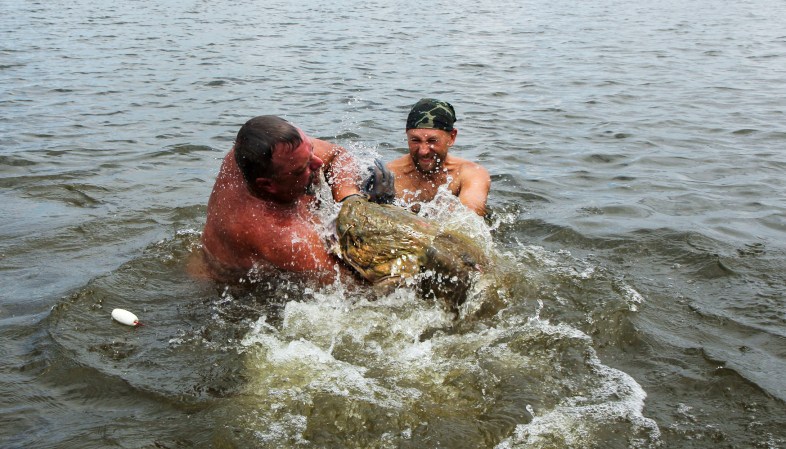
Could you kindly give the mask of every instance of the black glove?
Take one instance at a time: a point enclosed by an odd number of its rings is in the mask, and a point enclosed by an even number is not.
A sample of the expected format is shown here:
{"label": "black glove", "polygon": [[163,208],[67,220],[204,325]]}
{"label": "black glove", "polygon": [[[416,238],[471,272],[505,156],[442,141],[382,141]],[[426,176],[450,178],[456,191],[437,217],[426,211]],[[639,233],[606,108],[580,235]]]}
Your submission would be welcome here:
{"label": "black glove", "polygon": [[361,191],[368,196],[370,201],[381,204],[391,204],[395,198],[395,181],[393,173],[385,167],[381,160],[375,158],[374,166],[368,168],[370,175],[362,184]]}

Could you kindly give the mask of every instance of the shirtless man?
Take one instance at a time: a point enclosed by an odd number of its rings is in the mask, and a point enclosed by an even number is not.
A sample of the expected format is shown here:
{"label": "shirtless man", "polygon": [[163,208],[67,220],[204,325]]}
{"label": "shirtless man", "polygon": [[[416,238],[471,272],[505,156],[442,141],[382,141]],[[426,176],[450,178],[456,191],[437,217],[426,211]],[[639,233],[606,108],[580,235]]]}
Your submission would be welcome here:
{"label": "shirtless man", "polygon": [[314,184],[318,178],[320,170],[324,170],[334,198],[339,200],[358,192],[354,162],[344,149],[325,141],[309,137],[302,131],[279,117],[261,116],[250,119],[239,130],[233,149],[225,156],[207,206],[207,219],[202,236],[203,253],[207,276],[223,281],[237,281],[253,269],[271,268],[302,273],[307,277],[324,282],[332,282],[338,270],[346,270],[328,250],[316,227],[318,220],[312,210]]}
{"label": "shirtless man", "polygon": [[406,126],[409,154],[387,164],[387,168],[394,174],[396,198],[419,209],[418,203],[433,200],[440,186],[447,185],[448,190],[458,197],[461,203],[479,215],[484,216],[486,212],[486,203],[491,181],[488,171],[474,162],[447,154],[448,150],[455,142],[458,131],[453,126],[456,119],[454,109],[448,102],[425,98],[415,104],[409,114]]}

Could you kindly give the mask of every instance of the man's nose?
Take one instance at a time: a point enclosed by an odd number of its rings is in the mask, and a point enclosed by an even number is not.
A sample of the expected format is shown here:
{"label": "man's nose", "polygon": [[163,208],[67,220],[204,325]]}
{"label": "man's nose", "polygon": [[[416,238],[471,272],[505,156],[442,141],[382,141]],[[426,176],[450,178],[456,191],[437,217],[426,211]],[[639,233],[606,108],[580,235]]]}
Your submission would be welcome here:
{"label": "man's nose", "polygon": [[425,155],[427,154],[434,149],[434,144],[430,143],[421,143],[418,148],[418,153],[421,154]]}
{"label": "man's nose", "polygon": [[320,168],[320,167],[324,165],[324,162],[318,157],[313,155],[310,166],[311,170],[316,170]]}

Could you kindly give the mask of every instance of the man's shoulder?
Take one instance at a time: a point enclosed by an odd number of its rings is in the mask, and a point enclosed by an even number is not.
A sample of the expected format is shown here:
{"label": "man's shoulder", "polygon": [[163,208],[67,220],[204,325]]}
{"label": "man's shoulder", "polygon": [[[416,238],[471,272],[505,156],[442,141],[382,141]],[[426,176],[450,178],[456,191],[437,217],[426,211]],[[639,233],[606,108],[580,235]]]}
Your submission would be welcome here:
{"label": "man's shoulder", "polygon": [[409,155],[406,155],[393,160],[386,165],[388,169],[397,173],[415,170],[414,166]]}
{"label": "man's shoulder", "polygon": [[342,151],[344,150],[340,145],[324,140],[312,137],[311,140],[313,144],[314,150],[316,155],[321,158],[331,158]]}
{"label": "man's shoulder", "polygon": [[449,170],[453,170],[462,174],[477,175],[483,176],[484,175],[488,176],[488,171],[482,166],[474,161],[451,155],[447,165]]}
{"label": "man's shoulder", "polygon": [[338,145],[331,142],[321,139],[313,137],[311,137],[311,141],[315,148],[315,150],[324,148],[329,149],[334,147]]}

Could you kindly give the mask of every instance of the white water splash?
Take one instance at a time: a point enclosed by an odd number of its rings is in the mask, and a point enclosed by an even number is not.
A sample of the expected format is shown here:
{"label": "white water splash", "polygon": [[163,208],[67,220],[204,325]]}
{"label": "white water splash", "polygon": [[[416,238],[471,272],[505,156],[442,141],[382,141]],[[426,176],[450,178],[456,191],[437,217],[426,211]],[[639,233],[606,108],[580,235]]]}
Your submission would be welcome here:
{"label": "white water splash", "polygon": [[[321,408],[329,406],[336,410],[330,414],[340,428],[352,428],[352,422],[380,415],[398,417],[389,429],[383,422],[374,424],[385,431],[369,439],[382,447],[396,447],[398,441],[413,438],[413,429],[439,425],[445,419],[471,431],[482,417],[478,410],[494,411],[496,404],[506,410],[506,396],[519,388],[532,389],[541,403],[521,402],[519,415],[533,417],[517,425],[512,434],[499,439],[498,448],[549,447],[547,441],[561,440],[567,448],[596,444],[607,422],[626,427],[633,447],[647,447],[660,439],[657,424],[642,415],[645,393],[629,375],[601,364],[595,353],[590,336],[564,323],[552,323],[542,318],[513,315],[474,326],[460,333],[451,332],[453,317],[437,305],[423,300],[403,289],[374,301],[329,289],[313,292],[309,301],[293,301],[287,304],[280,325],[272,326],[263,317],[255,323],[241,344],[248,349],[249,404],[252,410],[246,422],[266,444],[299,441],[309,446],[306,428],[326,424],[308,421],[321,419]],[[357,438],[349,433],[340,438]],[[294,412],[305,408],[309,413]]]}

